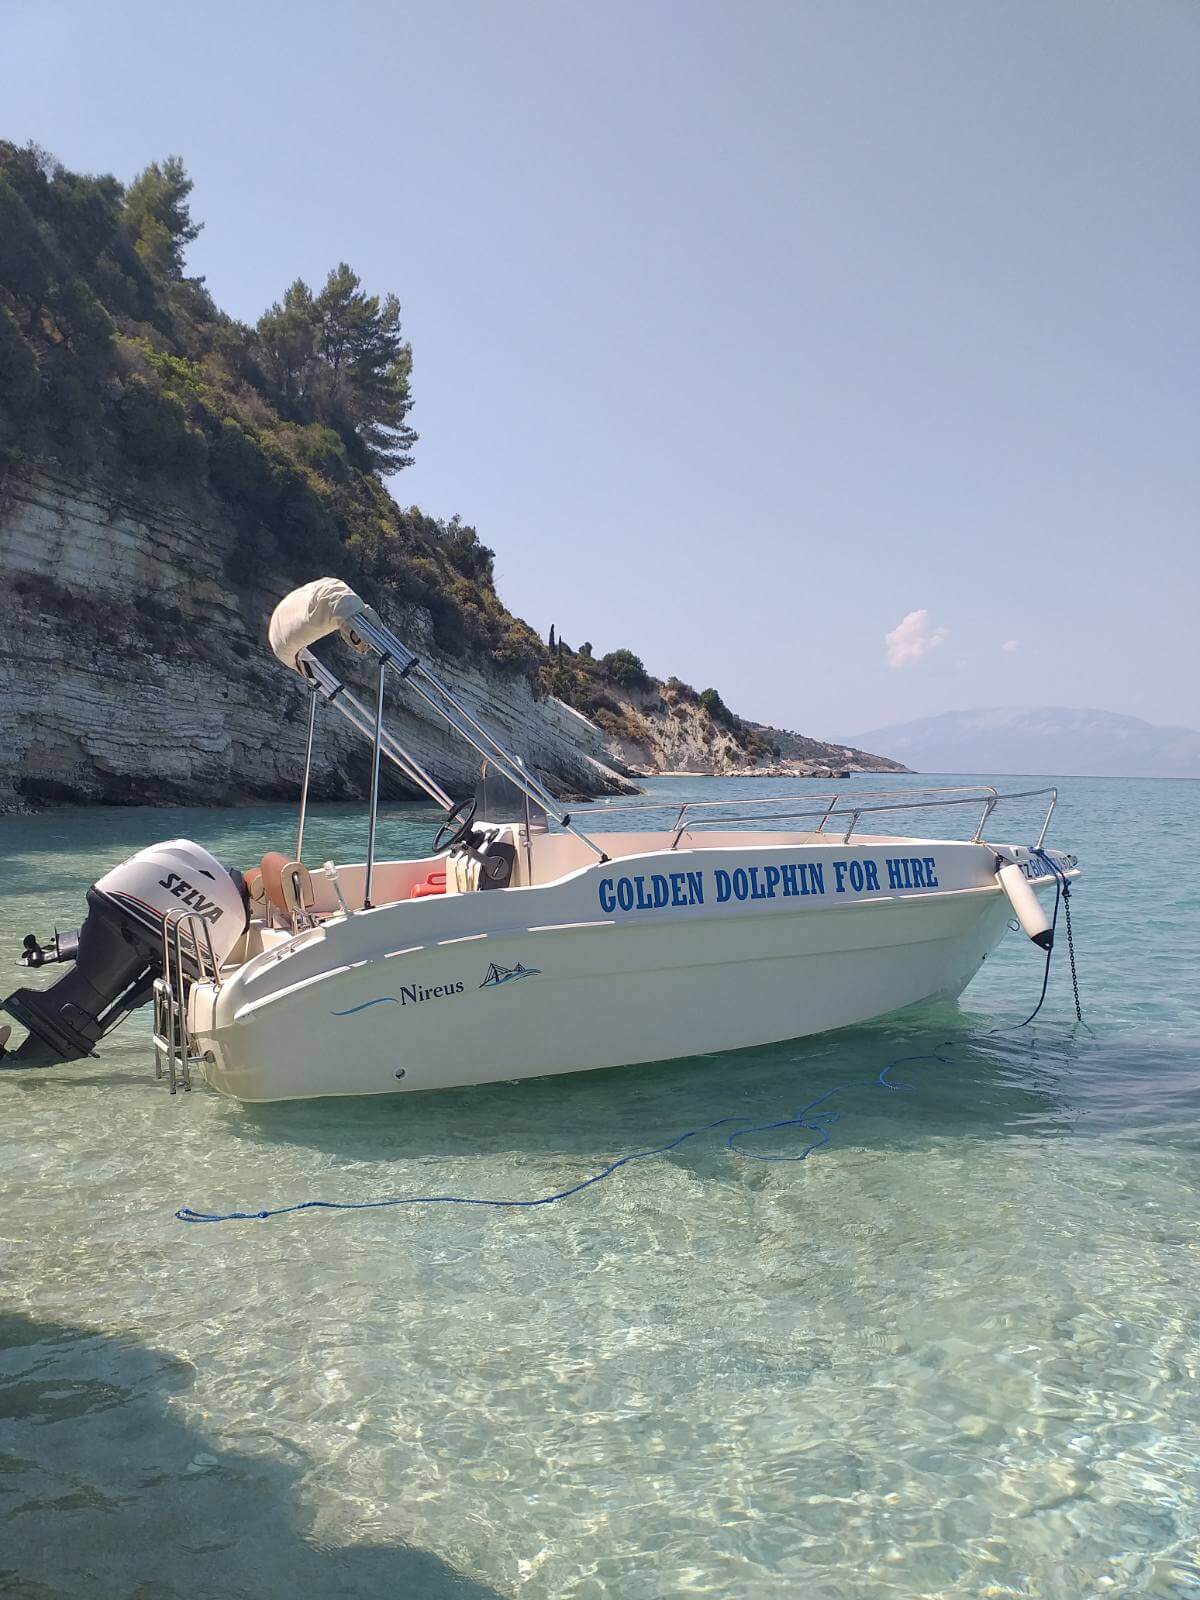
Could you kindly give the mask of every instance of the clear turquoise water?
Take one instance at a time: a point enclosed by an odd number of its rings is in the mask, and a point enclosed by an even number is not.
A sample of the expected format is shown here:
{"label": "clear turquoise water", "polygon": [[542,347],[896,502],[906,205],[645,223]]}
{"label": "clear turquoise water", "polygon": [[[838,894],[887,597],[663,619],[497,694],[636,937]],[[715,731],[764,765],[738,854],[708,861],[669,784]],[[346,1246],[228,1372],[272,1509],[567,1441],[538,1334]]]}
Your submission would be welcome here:
{"label": "clear turquoise water", "polygon": [[[585,1175],[609,1158],[731,1110],[763,1121],[964,1029],[1019,1020],[1037,997],[1039,958],[1024,939],[1009,938],[958,1007],[934,1006],[836,1036],[680,1064],[425,1096],[242,1109],[201,1091],[172,1100],[153,1080],[144,1013],[86,1064],[0,1078],[0,1594],[161,1600],[240,1596],[565,1597],[1055,1597],[1200,1595],[1200,1168],[1199,785],[1068,780],[1050,841],[1078,851],[1087,870],[1074,901],[1089,1034],[1073,1032],[1065,961],[1056,969],[1046,1012],[1026,1039],[981,1041],[895,1074],[916,1092],[848,1091],[829,1145],[800,1166],[741,1163],[712,1138],[625,1170],[573,1201],[544,1211],[386,1210],[204,1228],[173,1221],[176,1206],[222,1207],[423,1191],[538,1195]],[[84,890],[107,864],[148,841],[187,832],[243,864],[288,839],[294,812],[277,807],[220,812],[86,811],[0,820],[0,970],[15,984],[21,934],[77,924]],[[325,808],[313,820],[312,856],[362,856],[359,810]],[[397,851],[426,842],[433,814],[396,807],[387,832]],[[992,837],[1028,839],[1029,821],[995,821]]]}

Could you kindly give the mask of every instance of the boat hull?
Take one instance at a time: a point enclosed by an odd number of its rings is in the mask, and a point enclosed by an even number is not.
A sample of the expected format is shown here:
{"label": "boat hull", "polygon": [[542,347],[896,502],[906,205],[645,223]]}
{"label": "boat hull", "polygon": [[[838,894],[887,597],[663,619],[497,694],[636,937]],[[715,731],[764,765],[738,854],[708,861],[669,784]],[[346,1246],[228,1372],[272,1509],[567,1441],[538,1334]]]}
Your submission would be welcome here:
{"label": "boat hull", "polygon": [[245,1101],[417,1091],[695,1056],[810,1035],[870,1020],[925,999],[959,995],[1004,933],[1010,908],[1003,894],[993,886],[945,894],[770,913],[747,908],[740,914],[640,922],[597,922],[493,931],[438,941],[343,965],[239,1004],[237,996],[218,996],[208,1018],[193,1018],[198,1044],[209,1056],[203,1075],[214,1089]]}

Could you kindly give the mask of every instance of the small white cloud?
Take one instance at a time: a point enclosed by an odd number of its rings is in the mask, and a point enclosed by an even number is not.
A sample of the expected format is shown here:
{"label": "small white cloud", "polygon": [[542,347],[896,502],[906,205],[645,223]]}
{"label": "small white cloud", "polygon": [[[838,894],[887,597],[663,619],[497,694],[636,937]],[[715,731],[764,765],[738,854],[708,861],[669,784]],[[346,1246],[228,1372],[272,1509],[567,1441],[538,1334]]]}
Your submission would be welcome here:
{"label": "small white cloud", "polygon": [[895,628],[884,636],[888,666],[897,668],[916,663],[944,642],[948,636],[948,628],[930,626],[928,610],[923,608],[909,612]]}
{"label": "small white cloud", "polygon": [[1003,643],[1002,648],[1003,652],[1008,653],[1015,653],[1019,647],[1019,641],[1015,639],[1009,639]]}

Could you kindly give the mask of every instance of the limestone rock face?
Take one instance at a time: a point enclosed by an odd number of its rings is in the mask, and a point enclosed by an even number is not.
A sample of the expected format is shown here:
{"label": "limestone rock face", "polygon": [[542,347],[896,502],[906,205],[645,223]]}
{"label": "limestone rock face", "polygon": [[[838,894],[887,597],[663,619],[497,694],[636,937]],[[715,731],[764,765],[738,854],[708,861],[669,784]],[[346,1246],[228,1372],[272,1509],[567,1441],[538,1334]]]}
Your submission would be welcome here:
{"label": "limestone rock face", "polygon": [[753,769],[753,760],[740,748],[732,733],[715,722],[696,701],[677,697],[657,685],[645,691],[627,691],[618,699],[621,715],[620,725],[607,733],[606,746],[611,756],[637,773],[684,773],[717,776],[741,775]]}
{"label": "limestone rock face", "polygon": [[693,691],[681,691],[670,683],[653,683],[648,687],[609,693],[618,714],[603,718],[606,748],[614,762],[639,775],[671,773],[725,776],[825,777],[862,771],[907,771],[900,763],[847,746],[836,745],[759,724],[748,725],[765,739],[766,748],[778,750],[778,759],[767,761],[761,752],[749,753],[730,729],[714,719],[698,701]]}
{"label": "limestone rock face", "polygon": [[[308,693],[272,656],[266,642],[267,618],[291,582],[281,576],[276,587],[236,588],[225,570],[237,542],[236,530],[203,506],[190,510],[121,488],[31,470],[0,479],[0,808],[62,802],[225,804],[248,798],[294,798],[303,773]],[[595,725],[552,698],[536,698],[525,676],[437,654],[428,612],[390,603],[385,592],[364,596],[500,739],[560,794],[627,791]],[[388,689],[388,727],[452,794],[471,790],[478,759],[397,682]],[[369,746],[335,711],[319,710],[313,776],[315,796],[351,799],[367,792]],[[329,641],[323,657],[357,688],[361,669],[341,642]],[[384,764],[384,793],[397,798],[406,792]]]}

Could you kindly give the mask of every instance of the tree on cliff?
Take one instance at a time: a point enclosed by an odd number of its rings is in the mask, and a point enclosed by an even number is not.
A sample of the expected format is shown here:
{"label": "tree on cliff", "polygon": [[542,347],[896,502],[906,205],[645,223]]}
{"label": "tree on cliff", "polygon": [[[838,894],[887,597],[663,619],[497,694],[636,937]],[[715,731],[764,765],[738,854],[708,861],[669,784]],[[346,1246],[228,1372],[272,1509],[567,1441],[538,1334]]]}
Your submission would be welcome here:
{"label": "tree on cliff", "polygon": [[649,686],[652,680],[640,658],[633,652],[622,647],[601,657],[600,666],[612,682],[624,688],[644,688]]}
{"label": "tree on cliff", "polygon": [[396,505],[378,475],[408,463],[415,434],[407,425],[411,361],[395,297],[367,295],[349,266],[336,267],[317,296],[297,281],[256,331],[221,313],[197,279],[184,277],[186,249],[200,230],[189,209],[191,181],[178,157],[149,164],[126,189],[115,177],[72,173],[41,149],[0,140],[0,468],[45,465],[146,483],[165,497],[208,495],[238,533],[225,570],[235,586],[328,570],[355,582],[387,584],[394,596],[427,609],[439,647],[453,654],[486,651],[496,664],[528,670],[545,655],[532,629],[505,611],[494,590],[492,553],[462,519],[440,520]]}
{"label": "tree on cliff", "polygon": [[730,728],[736,727],[740,721],[730,710],[716,689],[709,687],[699,693],[698,702],[714,721]]}
{"label": "tree on cliff", "polygon": [[412,403],[409,385],[412,362],[411,346],[401,336],[399,300],[392,293],[382,298],[364,293],[358,275],[345,262],[332,269],[318,295],[298,278],[259,321],[255,330],[263,367],[278,388],[280,401],[300,419],[331,426],[373,471],[392,472],[411,464],[416,434],[405,422]]}
{"label": "tree on cliff", "polygon": [[[416,435],[408,425],[412,358],[395,295],[369,295],[348,264],[335,266],[318,293],[298,278],[252,329],[221,313],[198,280],[184,276],[186,249],[200,231],[189,210],[192,183],[178,157],[150,163],[126,189],[115,177],[72,173],[38,148],[0,141],[0,472],[40,464],[149,486],[154,494],[204,504],[237,531],[225,573],[237,588],[325,571],[386,588],[394,599],[426,610],[438,648],[453,654],[484,652],[498,665],[541,672],[543,685],[586,713],[622,718],[619,690],[650,690],[654,682],[635,653],[621,648],[596,661],[589,642],[575,655],[556,628],[549,653],[528,625],[506,611],[494,590],[493,553],[458,516],[443,521],[397,505],[379,476],[409,464]],[[735,738],[750,737],[734,718]]]}
{"label": "tree on cliff", "polygon": [[163,163],[151,162],[134,180],[124,195],[123,221],[138,256],[149,269],[161,278],[182,278],[184,248],[199,235],[202,225],[192,221],[187,200],[194,186],[178,156],[169,156]]}
{"label": "tree on cliff", "polygon": [[0,141],[0,458],[27,447],[43,430],[61,453],[86,462],[94,453],[111,383],[115,324],[96,288],[101,287],[122,305],[141,306],[139,287],[114,245],[121,191],[115,180],[68,174],[35,146],[19,149]]}

